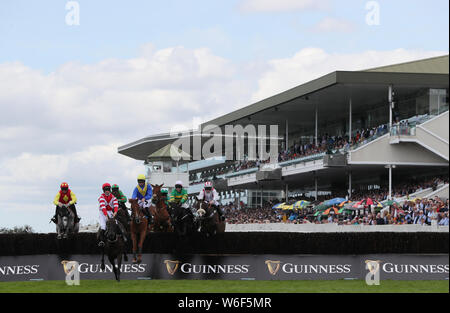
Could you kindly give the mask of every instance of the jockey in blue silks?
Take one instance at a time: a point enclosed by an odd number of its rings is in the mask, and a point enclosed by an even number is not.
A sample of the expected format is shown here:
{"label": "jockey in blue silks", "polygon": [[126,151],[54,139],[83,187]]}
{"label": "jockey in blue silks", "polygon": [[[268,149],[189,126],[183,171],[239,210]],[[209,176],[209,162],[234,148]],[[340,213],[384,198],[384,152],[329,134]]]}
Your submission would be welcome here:
{"label": "jockey in blue silks", "polygon": [[151,207],[152,193],[152,189],[151,185],[147,184],[145,176],[146,175],[140,174],[137,179],[138,184],[135,188],[132,195],[131,199],[137,199],[140,207],[141,207],[147,216],[149,220],[149,224],[150,224],[151,218],[151,214],[149,210],[150,205]]}

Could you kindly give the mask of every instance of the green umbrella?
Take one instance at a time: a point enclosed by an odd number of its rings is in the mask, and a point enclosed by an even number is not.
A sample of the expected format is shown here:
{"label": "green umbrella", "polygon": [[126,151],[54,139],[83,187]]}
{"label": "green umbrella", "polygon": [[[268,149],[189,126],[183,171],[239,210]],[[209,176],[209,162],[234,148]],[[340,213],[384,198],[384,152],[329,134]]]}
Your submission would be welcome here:
{"label": "green umbrella", "polygon": [[387,200],[381,203],[383,204],[381,205],[386,206],[390,206],[394,204],[399,205],[399,203],[393,200]]}
{"label": "green umbrella", "polygon": [[347,213],[352,213],[352,210],[348,209],[344,207],[342,208],[338,211],[339,214],[343,214],[344,212]]}
{"label": "green umbrella", "polygon": [[328,205],[322,203],[322,204],[317,205],[314,209],[317,211],[323,211],[329,208],[330,207],[332,206]]}

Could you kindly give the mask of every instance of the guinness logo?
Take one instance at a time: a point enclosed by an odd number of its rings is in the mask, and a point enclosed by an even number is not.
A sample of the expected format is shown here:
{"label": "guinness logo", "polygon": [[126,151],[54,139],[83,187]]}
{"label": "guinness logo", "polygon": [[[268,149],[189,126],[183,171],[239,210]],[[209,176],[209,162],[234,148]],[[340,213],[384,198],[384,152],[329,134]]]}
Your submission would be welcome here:
{"label": "guinness logo", "polygon": [[276,275],[276,274],[280,268],[280,261],[276,261],[266,260],[265,263],[266,264],[271,275]]}
{"label": "guinness logo", "polygon": [[366,260],[365,263],[366,263],[366,267],[372,275],[376,274],[378,272],[380,268],[380,263],[383,261],[377,260],[376,261],[370,260]]}
{"label": "guinness logo", "polygon": [[181,262],[179,261],[165,260],[164,262],[166,265],[167,270],[170,275],[174,275],[174,274],[177,270],[179,265]]}

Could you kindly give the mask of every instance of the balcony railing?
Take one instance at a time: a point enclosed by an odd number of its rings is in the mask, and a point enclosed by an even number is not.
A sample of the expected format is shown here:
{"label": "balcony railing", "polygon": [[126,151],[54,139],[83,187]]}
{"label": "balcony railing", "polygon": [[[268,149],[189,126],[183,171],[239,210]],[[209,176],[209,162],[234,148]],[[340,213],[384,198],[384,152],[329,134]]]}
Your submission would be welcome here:
{"label": "balcony railing", "polygon": [[415,136],[416,134],[416,126],[406,125],[394,125],[393,127],[392,125],[390,132],[390,136]]}

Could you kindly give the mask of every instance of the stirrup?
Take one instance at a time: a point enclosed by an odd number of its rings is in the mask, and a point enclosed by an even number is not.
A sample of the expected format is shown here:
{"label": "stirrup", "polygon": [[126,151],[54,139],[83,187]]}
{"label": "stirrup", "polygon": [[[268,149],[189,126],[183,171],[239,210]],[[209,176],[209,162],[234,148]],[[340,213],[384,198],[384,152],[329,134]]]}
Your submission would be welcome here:
{"label": "stirrup", "polygon": [[102,241],[101,240],[98,244],[99,247],[104,247],[105,245],[106,244]]}

